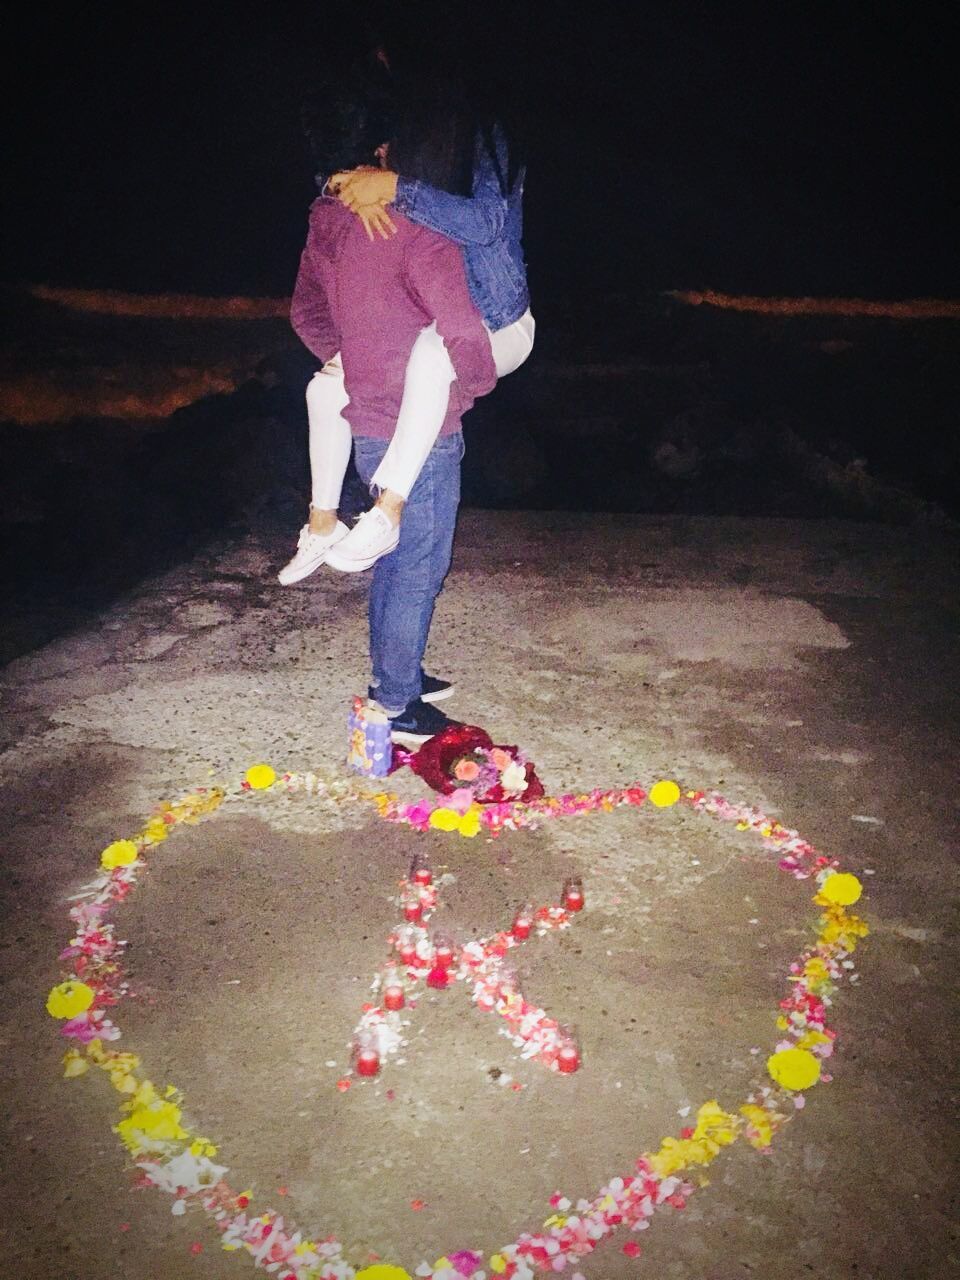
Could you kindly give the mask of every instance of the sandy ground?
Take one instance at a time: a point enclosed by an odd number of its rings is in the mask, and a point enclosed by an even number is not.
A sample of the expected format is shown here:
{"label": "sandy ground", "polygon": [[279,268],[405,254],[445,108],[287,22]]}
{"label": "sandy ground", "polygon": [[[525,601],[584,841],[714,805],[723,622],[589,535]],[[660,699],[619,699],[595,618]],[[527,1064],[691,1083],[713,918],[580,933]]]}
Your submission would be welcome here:
{"label": "sandy ground", "polygon": [[[552,1192],[588,1197],[712,1097],[735,1106],[777,1038],[772,1021],[787,965],[806,943],[810,893],[735,832],[679,809],[574,819],[492,841],[413,833],[381,823],[365,808],[270,795],[230,805],[206,824],[174,833],[147,881],[118,915],[137,994],[118,1019],[151,1078],[179,1084],[195,1128],[217,1139],[232,1179],[316,1234],[337,1233],[359,1266],[375,1252],[408,1268],[458,1247],[490,1251],[546,1218]],[[451,712],[527,749],[551,793],[672,778],[762,806],[864,877],[871,936],[858,956],[859,983],[839,994],[834,1082],[818,1088],[766,1157],[738,1146],[720,1158],[686,1210],[657,1216],[635,1261],[613,1239],[580,1267],[588,1280],[647,1275],[688,1280],[943,1277],[959,1270],[950,1169],[956,1150],[956,1006],[957,543],[948,536],[845,523],[466,512],[434,628],[429,667],[458,679]],[[88,879],[106,842],[137,830],[156,803],[213,780],[234,783],[253,761],[341,776],[348,695],[365,687],[364,581],[324,573],[285,591],[273,579],[289,548],[264,536],[213,549],[118,600],[92,625],[14,662],[3,674],[2,1053],[6,1134],[0,1181],[0,1273],[21,1278],[165,1280],[254,1274],[248,1257],[223,1254],[206,1221],[171,1215],[168,1196],[135,1190],[114,1134],[115,1098],[104,1079],[61,1080],[62,1043],[42,1007],[69,932],[66,898]],[[462,936],[491,931],[525,898],[548,900],[571,868],[584,875],[590,906],[573,928],[524,952],[521,973],[531,995],[579,1029],[585,1066],[568,1081],[523,1061],[459,990],[426,997],[412,1016],[406,1058],[366,1087],[337,1092],[351,1028],[385,949],[391,885],[423,842],[449,871],[444,923]]]}

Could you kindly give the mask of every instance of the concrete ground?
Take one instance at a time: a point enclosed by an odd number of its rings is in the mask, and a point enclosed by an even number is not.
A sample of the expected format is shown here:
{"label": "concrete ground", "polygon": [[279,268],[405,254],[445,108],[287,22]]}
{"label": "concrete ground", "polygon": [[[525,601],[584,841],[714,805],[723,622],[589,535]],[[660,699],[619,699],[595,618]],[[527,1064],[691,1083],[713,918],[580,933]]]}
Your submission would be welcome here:
{"label": "concrete ground", "polygon": [[[490,1252],[546,1218],[552,1193],[589,1197],[711,1098],[735,1107],[778,1037],[772,1022],[789,963],[808,939],[810,885],[790,879],[747,837],[678,809],[570,819],[492,841],[388,827],[363,806],[269,795],[231,804],[205,824],[176,832],[118,919],[137,996],[117,1017],[151,1080],[180,1085],[194,1127],[217,1141],[232,1181],[317,1235],[336,1233],[358,1266],[376,1253],[409,1269],[459,1247]],[[956,1011],[957,544],[953,536],[846,523],[465,512],[430,651],[430,668],[458,680],[451,712],[528,751],[550,793],[672,778],[763,807],[865,879],[862,911],[873,929],[833,1013],[839,1039],[832,1083],[817,1087],[765,1157],[739,1145],[720,1157],[684,1212],[658,1214],[633,1260],[616,1237],[580,1266],[588,1280],[648,1275],[686,1280],[859,1280],[956,1274]],[[116,1099],[104,1078],[61,1079],[62,1043],[42,1006],[70,931],[66,899],[90,878],[103,845],[138,829],[155,804],[213,780],[234,783],[254,761],[341,777],[348,695],[365,687],[364,580],[324,573],[283,590],[273,579],[289,544],[266,534],[212,549],[118,600],[94,624],[15,661],[3,674],[2,1053],[6,1134],[0,1171],[0,1274],[66,1280],[173,1280],[254,1274],[249,1257],[224,1254],[205,1220],[171,1216],[168,1196],[134,1190],[115,1135]],[[389,893],[413,850],[424,847],[456,877],[445,890],[445,923],[463,936],[501,926],[518,900],[550,900],[571,867],[583,873],[590,906],[572,929],[525,951],[520,968],[528,993],[579,1030],[585,1066],[569,1080],[524,1061],[457,989],[420,1001],[404,1065],[391,1064],[374,1083],[338,1093],[348,1039],[393,922]]]}

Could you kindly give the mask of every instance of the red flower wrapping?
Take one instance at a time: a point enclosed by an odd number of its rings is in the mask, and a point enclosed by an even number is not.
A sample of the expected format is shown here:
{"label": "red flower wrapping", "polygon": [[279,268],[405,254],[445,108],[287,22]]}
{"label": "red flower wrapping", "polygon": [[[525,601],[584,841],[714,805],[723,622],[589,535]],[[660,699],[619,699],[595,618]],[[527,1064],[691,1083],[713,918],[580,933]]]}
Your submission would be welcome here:
{"label": "red flower wrapping", "polygon": [[[487,804],[506,803],[515,800],[526,802],[542,797],[544,793],[544,787],[536,775],[534,765],[528,761],[525,765],[526,787],[520,795],[506,795],[501,784],[497,783],[481,795],[476,797],[479,803]],[[516,748],[512,747],[500,747],[515,758]]]}
{"label": "red flower wrapping", "polygon": [[[410,768],[434,790],[447,796],[459,789],[453,774],[454,765],[458,759],[476,750],[493,751],[497,746],[482,728],[466,725],[453,725],[426,741],[408,760]],[[534,765],[528,761],[525,765],[526,787],[519,796],[507,796],[499,782],[474,797],[479,804],[503,803],[511,799],[518,799],[525,802],[541,797],[545,790],[536,775]],[[514,761],[520,754],[515,746],[500,746]]]}

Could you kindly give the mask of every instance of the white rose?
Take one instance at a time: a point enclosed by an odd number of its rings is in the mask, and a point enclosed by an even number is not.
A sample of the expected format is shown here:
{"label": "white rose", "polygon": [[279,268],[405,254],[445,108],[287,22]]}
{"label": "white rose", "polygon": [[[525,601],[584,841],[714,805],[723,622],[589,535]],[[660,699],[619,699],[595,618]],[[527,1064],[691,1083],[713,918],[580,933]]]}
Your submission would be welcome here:
{"label": "white rose", "polygon": [[526,789],[526,772],[524,766],[515,761],[511,761],[501,776],[501,783],[505,793],[510,794],[517,794]]}

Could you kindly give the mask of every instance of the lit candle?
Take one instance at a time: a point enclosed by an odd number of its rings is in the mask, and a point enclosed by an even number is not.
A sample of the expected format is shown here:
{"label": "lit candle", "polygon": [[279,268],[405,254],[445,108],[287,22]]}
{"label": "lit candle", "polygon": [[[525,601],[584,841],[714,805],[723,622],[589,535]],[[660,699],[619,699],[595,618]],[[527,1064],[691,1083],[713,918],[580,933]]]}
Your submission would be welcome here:
{"label": "lit candle", "polygon": [[359,1032],[354,1044],[354,1061],[358,1075],[365,1077],[371,1077],[377,1075],[380,1069],[380,1056],[378,1039],[375,1032],[368,1028]]}
{"label": "lit candle", "polygon": [[434,963],[438,968],[449,969],[454,961],[455,949],[452,941],[447,934],[437,933],[434,937]]}
{"label": "lit candle", "polygon": [[576,1072],[580,1065],[579,1051],[575,1034],[570,1028],[560,1028],[557,1057],[557,1067],[560,1073],[569,1074]]}
{"label": "lit candle", "polygon": [[404,901],[403,908],[403,912],[405,919],[411,922],[419,921],[422,917],[422,906],[418,897],[416,898],[408,898]]}
{"label": "lit candle", "polygon": [[370,1077],[377,1075],[380,1069],[380,1056],[376,1049],[370,1048],[360,1048],[356,1056],[356,1067],[359,1076]]}
{"label": "lit candle", "polygon": [[431,885],[433,880],[432,871],[426,858],[422,853],[417,853],[412,860],[410,872],[410,878],[415,884],[425,886]]}
{"label": "lit candle", "polygon": [[585,904],[585,900],[582,882],[579,878],[570,878],[564,884],[562,894],[563,905],[567,911],[576,912],[582,910]]}
{"label": "lit candle", "polygon": [[557,1061],[559,1071],[566,1074],[575,1072],[579,1066],[579,1054],[575,1045],[571,1044],[565,1044],[559,1049]]}
{"label": "lit candle", "polygon": [[402,1009],[405,1004],[405,997],[403,987],[398,983],[393,983],[384,987],[383,1000],[384,1008],[389,1011],[396,1011]]}
{"label": "lit candle", "polygon": [[518,940],[525,940],[529,938],[532,929],[533,917],[532,907],[525,905],[518,910],[518,911],[513,921],[511,929],[512,935]]}
{"label": "lit candle", "polygon": [[395,1011],[404,1008],[405,1000],[404,985],[395,964],[388,964],[385,968],[382,978],[382,994],[383,1006],[386,1010]]}

